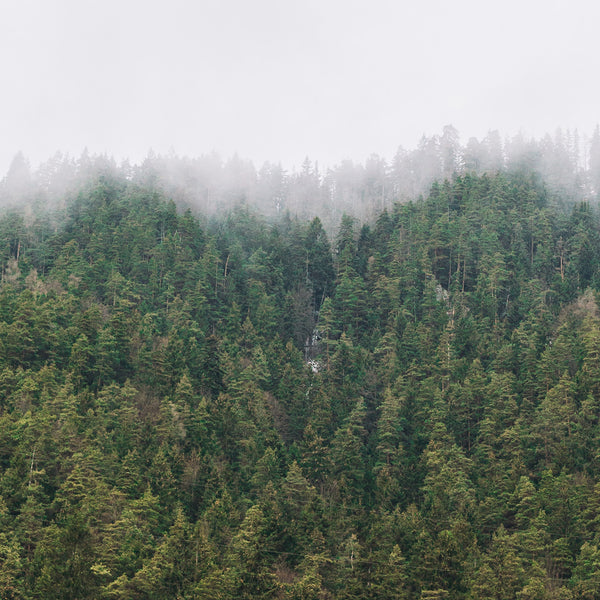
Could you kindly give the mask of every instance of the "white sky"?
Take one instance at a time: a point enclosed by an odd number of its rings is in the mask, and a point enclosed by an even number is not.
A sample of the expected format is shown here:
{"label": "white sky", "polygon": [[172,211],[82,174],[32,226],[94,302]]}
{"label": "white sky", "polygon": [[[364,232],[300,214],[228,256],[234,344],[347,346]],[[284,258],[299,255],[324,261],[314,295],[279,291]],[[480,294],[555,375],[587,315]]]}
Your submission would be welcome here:
{"label": "white sky", "polygon": [[216,150],[224,159],[236,152],[260,166],[266,159],[292,169],[308,156],[326,167],[346,158],[362,161],[373,152],[391,160],[399,145],[414,149],[422,134],[438,134],[447,123],[458,128],[463,144],[470,136],[482,137],[491,129],[498,129],[504,137],[520,130],[537,137],[560,126],[589,134],[600,120],[600,4],[594,0],[313,0],[15,0],[0,0],[0,174],[5,172],[14,154],[21,149],[34,166],[60,150],[77,158],[84,148],[139,162],[150,150],[195,156]]}

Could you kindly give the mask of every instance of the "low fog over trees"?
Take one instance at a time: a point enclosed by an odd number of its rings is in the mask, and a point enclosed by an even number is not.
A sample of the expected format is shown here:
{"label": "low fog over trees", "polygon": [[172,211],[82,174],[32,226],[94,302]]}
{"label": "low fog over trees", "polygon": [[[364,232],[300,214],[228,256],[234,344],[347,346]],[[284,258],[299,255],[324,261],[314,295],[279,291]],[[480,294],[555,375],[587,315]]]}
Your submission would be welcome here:
{"label": "low fog over trees", "polygon": [[393,204],[426,195],[434,181],[448,179],[461,174],[529,171],[537,173],[545,183],[550,194],[565,201],[597,201],[600,193],[600,132],[598,128],[590,135],[580,135],[577,131],[559,130],[540,139],[528,138],[521,134],[504,140],[497,131],[490,131],[481,141],[473,137],[461,144],[459,133],[453,126],[446,126],[440,135],[422,138],[415,149],[409,150],[400,147],[391,160],[373,154],[363,163],[346,160],[326,169],[307,157],[299,169],[288,171],[277,163],[265,163],[259,169],[251,162],[236,155],[225,160],[213,153],[194,158],[150,153],[141,164],[120,163],[104,155],[92,156],[85,152],[77,159],[59,153],[35,170],[31,169],[22,153],[17,154],[0,185],[0,204],[7,206],[46,202],[59,205],[70,190],[75,190],[94,173],[110,173],[164,193],[179,203],[209,216],[244,203],[267,216],[288,214],[301,218],[320,217],[328,231],[336,228],[342,214],[349,213],[361,220],[370,219]]}

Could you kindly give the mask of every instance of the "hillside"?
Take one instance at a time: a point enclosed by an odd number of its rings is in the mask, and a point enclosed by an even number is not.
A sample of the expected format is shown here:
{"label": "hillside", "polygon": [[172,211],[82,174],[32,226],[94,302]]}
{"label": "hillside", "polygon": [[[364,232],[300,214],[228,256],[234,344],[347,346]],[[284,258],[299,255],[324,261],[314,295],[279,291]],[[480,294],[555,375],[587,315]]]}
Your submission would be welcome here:
{"label": "hillside", "polygon": [[180,209],[153,186],[109,175],[94,179],[49,212],[34,203],[26,211],[4,210],[0,222],[0,597],[25,599],[172,598],[590,599],[600,597],[600,308],[600,217],[586,202],[565,206],[533,175],[521,170],[510,173],[465,174],[434,185],[426,198],[388,207],[367,226],[344,214],[333,240],[318,217],[304,221],[280,213],[264,217],[245,206],[211,218]]}

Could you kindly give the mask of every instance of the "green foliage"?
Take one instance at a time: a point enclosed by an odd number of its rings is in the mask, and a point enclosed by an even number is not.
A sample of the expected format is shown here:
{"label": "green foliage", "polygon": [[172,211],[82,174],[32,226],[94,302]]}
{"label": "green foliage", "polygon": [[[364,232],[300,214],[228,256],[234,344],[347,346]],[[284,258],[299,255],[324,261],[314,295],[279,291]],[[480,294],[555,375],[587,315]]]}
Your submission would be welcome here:
{"label": "green foliage", "polygon": [[382,212],[369,226],[344,215],[332,250],[323,222],[261,217],[244,205],[207,223],[153,191],[107,175],[65,201],[63,215],[7,213],[0,218],[0,492],[0,598],[313,598],[491,598],[596,598],[599,592],[600,422],[600,223],[596,209],[585,203],[568,209],[555,206],[535,178],[524,174],[466,175],[433,186],[429,197]]}

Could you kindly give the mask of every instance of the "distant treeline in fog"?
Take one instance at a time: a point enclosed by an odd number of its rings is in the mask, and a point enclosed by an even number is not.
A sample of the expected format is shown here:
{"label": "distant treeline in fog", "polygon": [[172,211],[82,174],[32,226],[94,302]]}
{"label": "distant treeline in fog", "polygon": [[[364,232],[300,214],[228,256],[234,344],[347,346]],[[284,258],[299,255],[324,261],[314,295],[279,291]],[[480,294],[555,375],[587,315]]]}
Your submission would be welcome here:
{"label": "distant treeline in fog", "polygon": [[548,134],[540,139],[527,138],[521,134],[504,141],[498,131],[491,131],[482,139],[470,138],[465,145],[461,145],[459,132],[452,126],[446,126],[440,135],[423,136],[417,147],[409,151],[400,147],[391,160],[373,154],[363,163],[346,160],[326,169],[307,157],[299,170],[286,171],[279,163],[266,162],[259,169],[251,162],[236,155],[226,160],[214,153],[192,158],[174,154],[160,155],[150,152],[141,164],[119,163],[107,155],[90,155],[86,150],[78,159],[59,153],[33,171],[23,153],[17,153],[0,185],[0,205],[5,206],[25,206],[37,203],[60,204],[69,193],[79,189],[91,176],[101,173],[123,176],[135,183],[156,189],[170,197],[177,203],[209,215],[228,210],[241,204],[253,207],[266,216],[289,214],[301,218],[320,217],[328,230],[337,227],[342,214],[348,213],[362,220],[368,219],[394,204],[427,194],[433,182],[466,173],[488,173],[523,170],[538,173],[551,195],[566,201],[597,201],[600,193],[600,128],[589,135],[581,135],[576,131],[558,129],[553,135]]}

